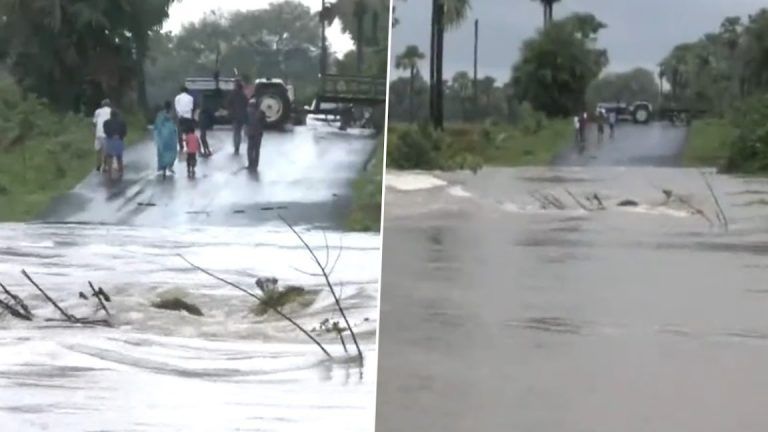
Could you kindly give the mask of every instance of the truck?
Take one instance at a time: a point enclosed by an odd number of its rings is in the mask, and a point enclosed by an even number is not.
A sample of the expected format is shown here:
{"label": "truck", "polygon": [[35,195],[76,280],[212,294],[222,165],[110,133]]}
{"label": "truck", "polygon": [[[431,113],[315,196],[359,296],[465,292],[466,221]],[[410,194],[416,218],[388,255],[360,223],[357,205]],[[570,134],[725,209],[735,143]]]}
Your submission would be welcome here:
{"label": "truck", "polygon": [[[300,124],[303,116],[300,111],[295,108],[295,95],[293,86],[280,79],[272,78],[259,78],[250,83],[244,83],[244,88],[249,99],[255,98],[260,101],[260,106],[266,115],[266,127],[270,129],[280,129],[290,122],[294,124]],[[230,95],[234,91],[236,78],[186,78],[185,84],[198,105],[202,103],[213,108],[214,124],[220,125],[225,124],[231,124],[231,119],[228,112],[227,101]]]}
{"label": "truck", "polygon": [[597,104],[597,110],[603,110],[606,114],[615,113],[617,121],[631,121],[637,124],[646,124],[650,122],[653,114],[653,107],[651,103],[644,101],[637,101],[629,104],[622,102],[602,102]]}

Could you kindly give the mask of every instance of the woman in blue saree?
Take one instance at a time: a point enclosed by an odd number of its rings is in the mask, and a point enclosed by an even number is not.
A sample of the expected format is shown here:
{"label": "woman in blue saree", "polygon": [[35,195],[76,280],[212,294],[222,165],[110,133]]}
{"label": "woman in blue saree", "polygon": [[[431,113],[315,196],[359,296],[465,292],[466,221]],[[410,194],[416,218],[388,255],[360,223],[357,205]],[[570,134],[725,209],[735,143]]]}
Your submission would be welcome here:
{"label": "woman in blue saree", "polygon": [[164,109],[157,114],[154,125],[154,137],[157,149],[158,172],[162,172],[164,179],[168,171],[174,173],[173,167],[175,163],[177,155],[177,139],[178,135],[177,130],[172,114],[171,103],[167,100],[164,105]]}

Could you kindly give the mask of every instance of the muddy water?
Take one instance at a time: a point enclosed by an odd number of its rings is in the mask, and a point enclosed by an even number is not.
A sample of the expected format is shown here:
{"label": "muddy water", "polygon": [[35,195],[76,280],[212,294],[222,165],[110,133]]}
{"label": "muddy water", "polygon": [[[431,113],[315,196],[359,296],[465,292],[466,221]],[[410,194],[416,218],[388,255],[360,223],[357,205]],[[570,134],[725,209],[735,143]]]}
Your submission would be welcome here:
{"label": "muddy water", "polygon": [[[768,379],[765,373],[768,354],[768,181],[717,176],[710,178],[730,223],[727,233],[681,204],[667,203],[661,189],[670,189],[709,215],[716,225],[713,202],[698,171],[642,168],[486,169],[477,174],[388,173],[387,181],[377,413],[377,431],[592,431],[763,431],[767,429]],[[549,190],[563,202],[565,210],[543,209],[529,193]],[[566,189],[586,204],[584,195],[597,193],[607,210],[587,212],[574,202]],[[617,203],[628,198],[638,201],[639,207],[617,207]]]}
{"label": "muddy water", "polygon": [[[165,229],[84,225],[0,225],[0,281],[26,300],[39,319],[31,324],[0,316],[0,429],[12,431],[119,431],[136,430],[147,431],[304,430],[367,431],[373,428],[376,357],[375,344],[377,313],[379,236],[328,233],[332,263],[339,243],[344,248],[332,275],[367,358],[363,367],[348,361],[338,340],[324,333],[317,336],[340,361],[327,361],[319,349],[288,324],[271,315],[259,318],[248,312],[254,303],[242,294],[191,269],[175,255],[182,254],[190,260],[251,289],[256,276],[277,276],[281,283],[298,284],[317,292],[317,299],[306,309],[289,311],[291,316],[310,329],[326,318],[340,319],[330,295],[309,272],[314,272],[313,263],[292,234],[279,226],[264,225],[258,228],[187,228]],[[43,321],[58,314],[19,274],[25,268],[66,310],[82,317],[101,317],[94,302],[80,299],[77,291],[86,290],[89,279],[111,294],[110,309],[117,327],[110,329],[66,326]],[[155,299],[174,293],[201,307],[204,318],[153,309],[149,304]],[[325,262],[324,237],[316,231],[304,235]]]}

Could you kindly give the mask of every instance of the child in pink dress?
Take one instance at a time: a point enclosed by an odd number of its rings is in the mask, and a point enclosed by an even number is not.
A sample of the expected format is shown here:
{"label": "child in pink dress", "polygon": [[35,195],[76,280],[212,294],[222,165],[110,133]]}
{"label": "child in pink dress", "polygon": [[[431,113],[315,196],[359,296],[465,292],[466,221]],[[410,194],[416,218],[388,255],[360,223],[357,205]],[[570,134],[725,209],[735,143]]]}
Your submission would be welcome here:
{"label": "child in pink dress", "polygon": [[185,135],[186,146],[187,160],[187,169],[188,177],[192,178],[195,177],[195,170],[197,162],[197,155],[200,151],[200,143],[199,139],[195,133],[192,131]]}

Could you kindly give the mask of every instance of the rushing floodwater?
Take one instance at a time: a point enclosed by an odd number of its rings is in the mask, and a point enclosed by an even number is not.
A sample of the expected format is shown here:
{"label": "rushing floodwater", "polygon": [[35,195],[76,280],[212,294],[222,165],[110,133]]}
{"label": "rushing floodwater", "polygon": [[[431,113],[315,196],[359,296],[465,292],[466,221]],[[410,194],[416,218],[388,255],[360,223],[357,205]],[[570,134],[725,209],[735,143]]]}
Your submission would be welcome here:
{"label": "rushing floodwater", "polygon": [[[680,204],[665,204],[662,189],[671,189],[716,222],[713,202],[699,171],[677,169],[613,168],[486,169],[477,174],[388,173],[384,236],[377,431],[571,431],[598,432],[767,430],[768,380],[765,370],[768,359],[768,181],[712,176],[711,181],[730,221],[728,233]],[[566,192],[566,188],[586,204],[585,195],[597,193],[607,210],[584,212]],[[542,210],[530,192],[551,191],[567,208]],[[617,207],[623,199],[638,200],[639,207]]]}
{"label": "rushing floodwater", "polygon": [[[331,296],[318,278],[304,273],[318,271],[298,240],[282,226],[253,228],[190,228],[164,229],[84,225],[0,224],[0,282],[25,299],[39,318],[33,324],[0,316],[0,428],[4,431],[245,431],[290,430],[367,431],[372,429],[377,367],[375,344],[379,265],[379,237],[375,235],[328,233],[332,263],[340,240],[344,249],[332,275],[367,358],[363,368],[350,361],[327,361],[320,350],[289,324],[271,315],[260,319],[248,313],[253,301],[243,294],[189,267],[176,254],[253,290],[256,276],[275,276],[284,284],[297,284],[321,292],[310,308],[289,314],[310,329],[326,318],[339,319]],[[58,318],[57,312],[19,274],[24,268],[44,289],[71,313],[84,317],[101,317],[94,302],[80,299],[77,292],[88,290],[88,280],[100,285],[112,296],[110,307],[116,328],[78,327],[45,322],[43,318]],[[205,317],[152,309],[150,301],[174,293],[200,306]],[[304,234],[324,262],[324,238],[318,231]],[[324,334],[319,337],[335,356],[345,357],[338,339]]]}

